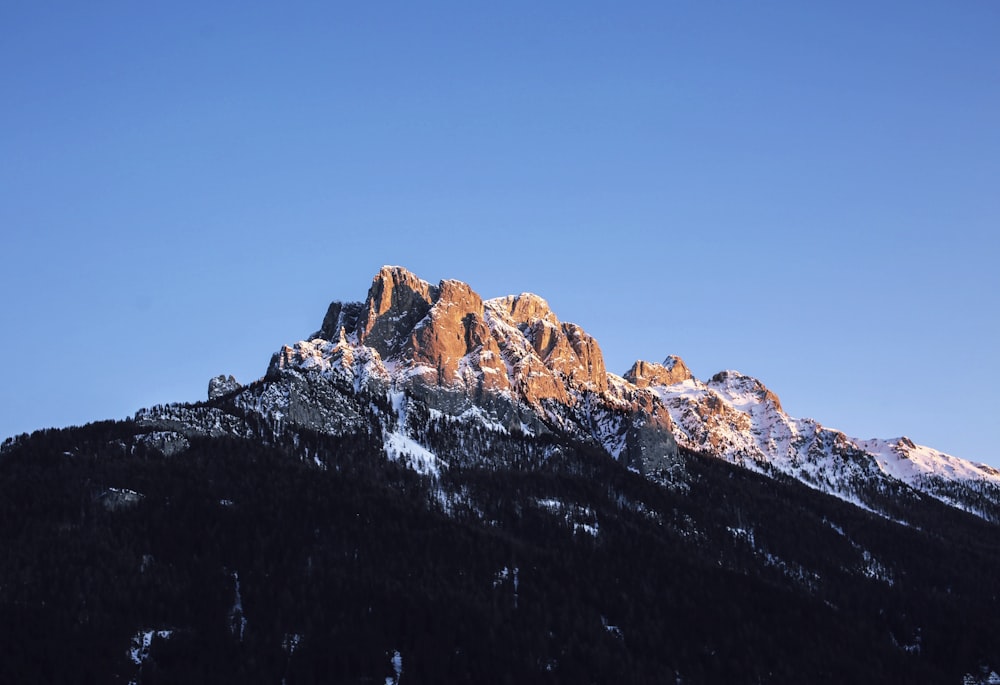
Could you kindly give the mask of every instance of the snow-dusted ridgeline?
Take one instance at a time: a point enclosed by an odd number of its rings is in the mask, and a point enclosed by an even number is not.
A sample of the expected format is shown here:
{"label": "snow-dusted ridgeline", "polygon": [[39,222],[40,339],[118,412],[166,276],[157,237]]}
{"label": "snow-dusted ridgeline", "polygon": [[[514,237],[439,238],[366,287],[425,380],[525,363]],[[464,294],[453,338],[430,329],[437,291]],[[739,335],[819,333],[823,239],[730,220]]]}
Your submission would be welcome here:
{"label": "snow-dusted ridgeline", "polygon": [[[299,426],[328,434],[346,435],[380,426],[385,455],[433,478],[452,461],[467,463],[520,443],[519,451],[541,434],[558,433],[595,445],[630,468],[664,482],[676,482],[684,467],[676,449],[678,445],[766,474],[782,474],[867,508],[874,508],[867,494],[884,486],[909,488],[989,519],[1000,513],[1000,471],[900,439],[858,440],[810,419],[796,419],[784,412],[777,396],[757,380],[734,371],[723,371],[706,382],[697,380],[679,357],[669,357],[661,364],[638,361],[623,377],[607,372],[599,345],[577,325],[559,321],[544,299],[530,293],[484,300],[463,282],[443,281],[436,287],[399,267],[384,267],[374,279],[365,302],[332,304],[319,332],[276,353],[263,380],[244,387],[224,375],[210,382],[210,396],[260,416],[277,429]],[[161,431],[171,431],[177,445],[192,432],[246,434],[247,426],[215,406],[193,410],[174,405],[140,412],[136,419]],[[433,428],[448,430],[458,436],[445,446],[432,438]]]}

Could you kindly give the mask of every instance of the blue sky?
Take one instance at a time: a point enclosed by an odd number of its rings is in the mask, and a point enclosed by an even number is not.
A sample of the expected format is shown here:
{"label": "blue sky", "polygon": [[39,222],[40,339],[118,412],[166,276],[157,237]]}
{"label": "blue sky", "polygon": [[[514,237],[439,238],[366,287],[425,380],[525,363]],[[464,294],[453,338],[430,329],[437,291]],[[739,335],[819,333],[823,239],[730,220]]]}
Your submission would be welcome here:
{"label": "blue sky", "polygon": [[902,436],[966,458],[1000,465],[994,432],[1000,409],[1000,269],[1000,5],[994,0],[959,2],[340,3],[7,2],[0,6],[0,242],[2,253],[0,435],[129,415],[150,403],[201,399],[210,376],[229,372],[245,383],[262,375],[272,352],[317,330],[329,300],[360,300],[382,264],[402,264],[426,279],[461,278],[486,297],[531,290],[547,298],[561,319],[579,323],[600,341],[610,369],[622,373],[638,358],[657,361],[676,353],[703,379],[729,367],[756,376],[780,395],[786,410],[863,438]]}

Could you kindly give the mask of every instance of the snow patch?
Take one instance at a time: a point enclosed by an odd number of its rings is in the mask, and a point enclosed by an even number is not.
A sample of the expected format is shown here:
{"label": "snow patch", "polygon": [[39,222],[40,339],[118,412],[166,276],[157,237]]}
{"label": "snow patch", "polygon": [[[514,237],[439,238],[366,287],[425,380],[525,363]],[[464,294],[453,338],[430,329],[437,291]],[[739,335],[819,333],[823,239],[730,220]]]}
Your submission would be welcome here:
{"label": "snow patch", "polygon": [[493,587],[496,588],[512,579],[516,590],[517,582],[517,578],[519,571],[518,567],[511,568],[507,566],[505,566],[494,574]]}
{"label": "snow patch", "polygon": [[394,676],[385,677],[385,685],[398,685],[403,671],[403,661],[401,653],[399,650],[394,650],[390,658],[390,662],[394,672]]}
{"label": "snow patch", "polygon": [[442,466],[447,467],[447,463],[440,459],[432,452],[411,438],[399,432],[385,432],[384,437],[383,448],[388,459],[401,462],[408,467],[421,474],[439,477]]}
{"label": "snow patch", "polygon": [[396,417],[396,430],[383,430],[383,448],[387,458],[392,461],[400,462],[422,475],[428,475],[436,478],[440,476],[440,470],[442,466],[447,467],[447,463],[437,457],[434,453],[406,434],[407,412],[408,399],[404,391],[396,390],[390,390],[387,396]]}
{"label": "snow patch", "polygon": [[606,631],[618,639],[623,640],[624,636],[623,632],[620,627],[610,624],[602,614],[601,619],[602,625]]}
{"label": "snow patch", "polygon": [[237,636],[241,642],[243,641],[247,620],[244,613],[239,577],[237,572],[233,572],[232,576],[234,583],[234,603],[230,611],[229,617],[230,621],[230,628],[233,634]]}
{"label": "snow patch", "polygon": [[727,526],[727,531],[736,539],[745,542],[750,546],[756,548],[755,541],[755,537],[753,529],[735,528]]}
{"label": "snow patch", "polygon": [[167,629],[153,630],[139,631],[131,638],[130,645],[128,652],[129,657],[135,665],[140,666],[147,660],[150,654],[151,645],[154,638],[165,639],[170,639],[175,631]]}
{"label": "snow patch", "polygon": [[573,504],[567,504],[557,499],[545,498],[535,498],[536,505],[545,510],[562,518],[566,523],[572,527],[574,534],[581,532],[597,538],[599,532],[599,524],[595,512],[589,507]]}
{"label": "snow patch", "polygon": [[282,642],[282,649],[290,656],[292,656],[298,648],[303,638],[302,634],[294,633],[288,633],[284,635]]}
{"label": "snow patch", "polygon": [[109,487],[98,497],[101,503],[108,511],[114,511],[136,507],[144,498],[144,494],[125,488]]}

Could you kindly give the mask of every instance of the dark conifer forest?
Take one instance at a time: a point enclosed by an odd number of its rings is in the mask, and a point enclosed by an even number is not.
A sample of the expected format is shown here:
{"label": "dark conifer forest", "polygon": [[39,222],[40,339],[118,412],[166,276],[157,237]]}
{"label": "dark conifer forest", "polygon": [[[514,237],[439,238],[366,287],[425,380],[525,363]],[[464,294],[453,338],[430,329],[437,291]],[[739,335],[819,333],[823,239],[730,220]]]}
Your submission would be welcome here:
{"label": "dark conifer forest", "polygon": [[[423,476],[385,458],[377,427],[340,438],[253,425],[254,439],[194,437],[186,449],[168,455],[141,438],[142,429],[127,420],[36,433],[7,443],[0,455],[0,683],[645,683],[977,683],[1000,665],[999,528],[913,493],[886,493],[881,515],[777,477],[767,478],[700,454],[682,452],[684,478],[656,483],[629,470],[597,449],[549,436],[523,452],[495,442],[470,464],[454,464],[438,477]],[[431,439],[451,440],[445,430]]]}

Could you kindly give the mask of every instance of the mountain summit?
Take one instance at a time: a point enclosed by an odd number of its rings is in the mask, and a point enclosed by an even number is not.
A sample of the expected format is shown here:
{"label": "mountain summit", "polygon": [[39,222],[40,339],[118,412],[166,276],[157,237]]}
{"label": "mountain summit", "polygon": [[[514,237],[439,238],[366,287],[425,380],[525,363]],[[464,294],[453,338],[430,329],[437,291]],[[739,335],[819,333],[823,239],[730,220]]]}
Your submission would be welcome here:
{"label": "mountain summit", "polygon": [[[372,422],[381,427],[386,453],[424,472],[477,459],[467,440],[443,450],[431,446],[427,434],[434,422],[446,421],[452,430],[484,430],[502,437],[564,435],[598,447],[617,460],[659,482],[684,482],[677,445],[768,475],[790,476],[813,488],[878,511],[883,492],[922,493],[991,520],[1000,520],[1000,472],[988,466],[962,460],[904,439],[860,441],[810,419],[794,419],[784,411],[777,395],[758,380],[729,369],[700,382],[678,356],[667,356],[661,364],[638,360],[622,377],[607,371],[599,343],[578,325],[561,321],[541,296],[527,293],[485,300],[463,281],[445,280],[433,285],[400,266],[385,266],[375,275],[364,302],[332,302],[318,332],[275,353],[264,379],[243,389],[224,376],[212,381],[213,398],[228,390],[233,402],[270,420],[337,436]],[[165,428],[178,427],[171,408],[139,413],[141,422]]]}
{"label": "mountain summit", "polygon": [[[339,393],[338,403],[349,402],[362,392],[396,398],[390,430],[420,444],[423,426],[405,421],[410,402],[417,402],[426,410],[456,419],[474,417],[484,425],[508,434],[513,430],[535,436],[558,431],[600,446],[635,470],[653,474],[668,469],[678,455],[669,412],[654,392],[635,386],[607,373],[599,344],[579,326],[561,322],[542,298],[528,293],[485,301],[465,283],[448,279],[434,286],[400,267],[384,267],[374,278],[365,302],[331,304],[319,331],[311,339],[286,346],[273,357],[267,376],[268,390],[283,396],[276,407],[253,400],[266,414],[326,432],[338,432],[337,420],[317,424],[314,417],[324,409],[308,399],[303,384],[323,387],[317,398],[326,402],[329,392]],[[469,458],[468,454],[448,454],[445,460]]]}

